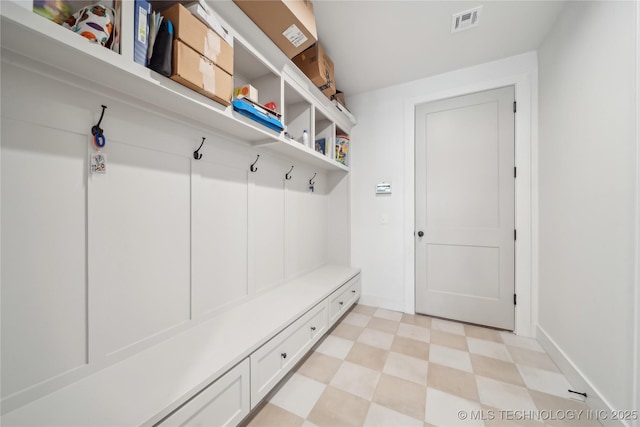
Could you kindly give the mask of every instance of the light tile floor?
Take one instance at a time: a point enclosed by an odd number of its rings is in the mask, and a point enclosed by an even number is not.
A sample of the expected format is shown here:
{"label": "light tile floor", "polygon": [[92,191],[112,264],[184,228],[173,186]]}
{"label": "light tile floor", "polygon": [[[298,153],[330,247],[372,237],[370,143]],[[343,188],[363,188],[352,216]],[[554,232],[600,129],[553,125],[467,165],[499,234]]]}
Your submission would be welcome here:
{"label": "light tile floor", "polygon": [[568,390],[571,386],[536,341],[509,333],[420,315],[410,315],[357,304],[249,422],[248,427],[272,426],[283,427],[306,426],[332,427],[351,426],[485,426],[520,425],[525,426],[600,425],[597,421],[589,420],[589,408],[583,403],[569,398]]}

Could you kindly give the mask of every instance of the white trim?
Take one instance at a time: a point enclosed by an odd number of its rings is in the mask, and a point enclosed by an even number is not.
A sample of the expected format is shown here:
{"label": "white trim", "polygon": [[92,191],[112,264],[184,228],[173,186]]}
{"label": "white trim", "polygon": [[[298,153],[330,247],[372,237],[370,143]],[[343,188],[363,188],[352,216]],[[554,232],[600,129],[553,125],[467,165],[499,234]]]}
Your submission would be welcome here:
{"label": "white trim", "polygon": [[[615,410],[604,398],[603,396],[593,384],[587,380],[585,376],[558,345],[546,332],[543,328],[537,325],[536,339],[540,344],[570,383],[573,388],[577,391],[587,393],[587,398],[584,402],[594,411],[604,411],[603,413],[609,415]],[[612,420],[610,416],[605,417],[600,417],[599,421],[605,426],[630,426],[630,424],[617,420]]]}
{"label": "white trim", "polygon": [[[635,114],[636,160],[636,190],[635,213],[636,218],[635,249],[635,332],[634,341],[635,339],[634,354],[632,401],[637,405],[640,405],[640,125],[638,117],[640,113],[640,3],[636,2],[636,61],[635,66],[636,76],[635,99]],[[637,419],[634,424],[636,427],[640,427],[640,419]],[[640,410],[640,406],[631,409]]]}
{"label": "white trim", "polygon": [[537,90],[537,73],[533,70],[526,73],[504,77],[499,79],[466,85],[408,99],[405,103],[405,285],[405,297],[404,312],[415,313],[415,249],[414,245],[415,211],[414,201],[415,189],[414,178],[415,174],[414,151],[415,107],[420,104],[443,99],[506,86],[514,85],[518,107],[516,115],[515,139],[516,165],[518,169],[518,176],[516,182],[516,228],[518,232],[518,239],[516,243],[516,274],[515,287],[519,302],[516,307],[515,334],[533,337],[535,332],[533,310],[537,292],[537,283],[532,281],[532,252],[533,246],[532,223],[536,223],[536,219],[532,220],[532,214],[537,211],[537,199],[532,199],[532,187],[537,192],[537,185],[532,185],[532,171],[537,170],[537,157],[532,157],[532,153],[537,153],[537,141],[532,130],[532,125],[537,122],[537,96],[533,96]]}

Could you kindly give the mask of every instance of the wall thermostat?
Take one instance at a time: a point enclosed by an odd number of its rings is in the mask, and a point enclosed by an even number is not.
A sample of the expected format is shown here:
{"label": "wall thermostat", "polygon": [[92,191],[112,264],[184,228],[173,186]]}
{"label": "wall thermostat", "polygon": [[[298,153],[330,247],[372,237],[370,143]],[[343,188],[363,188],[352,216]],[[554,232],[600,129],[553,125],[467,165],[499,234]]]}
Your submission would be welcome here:
{"label": "wall thermostat", "polygon": [[385,182],[381,182],[376,185],[376,194],[391,194],[392,192],[391,187],[391,183]]}

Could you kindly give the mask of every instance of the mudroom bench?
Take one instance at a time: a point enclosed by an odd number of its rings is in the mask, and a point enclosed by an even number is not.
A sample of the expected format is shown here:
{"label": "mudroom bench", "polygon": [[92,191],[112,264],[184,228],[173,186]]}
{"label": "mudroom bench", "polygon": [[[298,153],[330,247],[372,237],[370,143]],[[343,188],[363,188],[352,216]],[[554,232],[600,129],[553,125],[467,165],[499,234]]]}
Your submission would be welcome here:
{"label": "mudroom bench", "polygon": [[4,415],[3,424],[9,426],[19,425],[112,426],[236,425],[246,416],[357,300],[360,295],[360,269],[329,265],[287,282],[231,308],[169,339]]}

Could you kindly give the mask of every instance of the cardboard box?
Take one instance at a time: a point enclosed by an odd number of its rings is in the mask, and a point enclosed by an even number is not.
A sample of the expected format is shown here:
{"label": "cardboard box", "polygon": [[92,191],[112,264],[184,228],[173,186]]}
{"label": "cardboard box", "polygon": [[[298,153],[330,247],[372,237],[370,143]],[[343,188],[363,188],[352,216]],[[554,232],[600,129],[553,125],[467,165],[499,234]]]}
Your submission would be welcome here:
{"label": "cardboard box", "polygon": [[171,79],[216,101],[224,105],[230,105],[232,92],[232,76],[227,73],[216,65],[206,57],[200,54],[179,40],[174,40],[173,45],[173,73]]}
{"label": "cardboard box", "polygon": [[233,76],[233,48],[217,34],[209,28],[197,18],[186,8],[181,3],[177,3],[161,13],[164,17],[172,22],[174,29],[174,37],[209,59],[218,66]]}
{"label": "cardboard box", "polygon": [[210,7],[206,3],[204,0],[199,0],[199,1],[184,5],[190,12],[204,23],[226,41],[229,45],[233,47],[233,37],[223,26],[220,19]]}
{"label": "cardboard box", "polygon": [[341,91],[337,90],[335,94],[331,96],[331,100],[335,100],[336,101],[346,108],[348,107],[346,105],[344,93]]}
{"label": "cardboard box", "polygon": [[318,40],[313,5],[310,0],[234,0],[238,7],[245,12],[262,31],[291,59],[311,46]]}
{"label": "cardboard box", "polygon": [[334,76],[334,66],[333,62],[323,49],[319,42],[292,59],[293,61],[304,74],[329,98],[336,93],[336,88]]}

